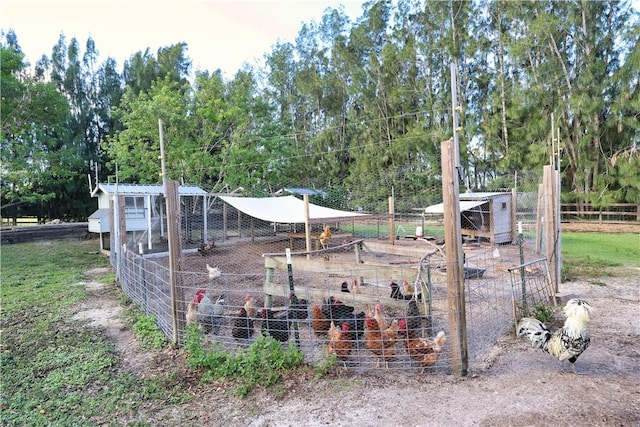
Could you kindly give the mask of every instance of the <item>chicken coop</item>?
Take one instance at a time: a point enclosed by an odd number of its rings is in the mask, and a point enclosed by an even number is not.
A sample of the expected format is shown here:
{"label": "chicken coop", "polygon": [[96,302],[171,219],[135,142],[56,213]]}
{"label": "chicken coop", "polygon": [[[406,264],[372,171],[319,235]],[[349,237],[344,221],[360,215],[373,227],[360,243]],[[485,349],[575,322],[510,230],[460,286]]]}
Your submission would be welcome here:
{"label": "chicken coop", "polygon": [[[167,220],[163,185],[114,184],[98,183],[90,195],[98,200],[98,209],[88,219],[88,231],[100,234],[101,250],[110,251],[112,247],[116,253],[122,244],[127,244],[140,252],[159,252],[167,250]],[[207,227],[206,217],[201,213],[206,211],[207,193],[203,190],[194,186],[179,186],[178,190],[182,211],[183,225],[185,229],[196,230],[201,234],[199,240],[203,240]]]}
{"label": "chicken coop", "polygon": [[[215,343],[232,352],[246,349],[262,334],[267,334],[286,344],[293,343],[304,353],[305,361],[311,364],[323,363],[333,346],[329,332],[332,320],[336,329],[346,328],[350,350],[349,357],[338,361],[354,373],[375,370],[382,364],[391,372],[449,373],[460,369],[460,361],[454,357],[457,318],[461,312],[450,304],[445,243],[439,238],[424,237],[398,238],[391,214],[333,209],[292,196],[255,198],[224,194],[209,194],[205,202],[198,198],[180,204],[181,249],[178,261],[179,270],[170,275],[169,258],[161,254],[138,250],[137,245],[128,245],[117,261],[118,280],[126,294],[147,313],[153,314],[164,333],[182,344],[187,318],[204,326],[206,343]],[[472,362],[481,360],[498,338],[513,327],[515,300],[526,293],[526,302],[537,301],[528,296],[538,281],[531,276],[540,273],[539,268],[523,270],[528,276],[515,282],[509,269],[520,263],[518,247],[504,236],[512,229],[507,223],[514,216],[503,214],[513,208],[508,193],[480,194],[461,201],[461,210],[470,223],[465,226],[467,238],[463,244],[465,271],[483,271],[483,274],[465,276],[465,313],[468,327],[469,351]],[[366,336],[366,315],[375,318],[379,308],[379,323],[406,337],[394,340],[378,354]],[[418,360],[412,345],[429,349],[431,355]],[[317,333],[318,311],[325,317],[324,330]],[[198,307],[215,317],[203,322]],[[321,238],[328,226],[329,239]],[[545,274],[539,278],[539,283],[547,283]],[[250,299],[253,309],[244,309]],[[254,313],[249,319],[242,311]],[[535,257],[525,252],[527,261]],[[197,295],[207,295],[200,302]],[[211,244],[200,250],[205,241]]]}
{"label": "chicken coop", "polygon": [[[513,193],[489,192],[483,193],[463,193],[459,195],[462,235],[470,239],[486,240],[494,244],[501,244],[512,243],[515,239],[515,202]],[[424,213],[434,215],[444,215],[444,204],[440,203],[426,208]]]}

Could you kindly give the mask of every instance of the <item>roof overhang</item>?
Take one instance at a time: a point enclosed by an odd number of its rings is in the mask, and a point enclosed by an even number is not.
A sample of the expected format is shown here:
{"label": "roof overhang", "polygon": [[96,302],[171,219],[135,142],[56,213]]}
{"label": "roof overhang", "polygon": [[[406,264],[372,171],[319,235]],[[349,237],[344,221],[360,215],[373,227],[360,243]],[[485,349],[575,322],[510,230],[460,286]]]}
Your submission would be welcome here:
{"label": "roof overhang", "polygon": [[[489,202],[486,200],[482,200],[478,201],[459,201],[460,208],[460,212],[470,211],[479,206]],[[425,213],[434,214],[444,214],[444,203],[439,203],[425,208]]]}

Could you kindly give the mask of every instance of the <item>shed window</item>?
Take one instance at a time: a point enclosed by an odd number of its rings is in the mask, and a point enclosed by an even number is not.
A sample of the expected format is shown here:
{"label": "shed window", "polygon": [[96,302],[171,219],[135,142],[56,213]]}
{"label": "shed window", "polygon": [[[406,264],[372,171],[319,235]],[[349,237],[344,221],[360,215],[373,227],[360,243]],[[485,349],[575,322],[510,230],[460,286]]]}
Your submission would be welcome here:
{"label": "shed window", "polygon": [[130,197],[125,197],[125,217],[128,219],[145,219],[145,210],[144,197],[140,196]]}

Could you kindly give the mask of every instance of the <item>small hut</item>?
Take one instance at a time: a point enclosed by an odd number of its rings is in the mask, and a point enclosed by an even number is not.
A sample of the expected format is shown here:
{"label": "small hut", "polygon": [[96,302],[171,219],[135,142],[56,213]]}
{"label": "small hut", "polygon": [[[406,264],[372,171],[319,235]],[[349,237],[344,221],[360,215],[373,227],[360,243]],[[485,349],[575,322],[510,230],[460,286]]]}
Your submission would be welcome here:
{"label": "small hut", "polygon": [[[475,239],[485,239],[494,244],[504,244],[513,242],[515,218],[515,208],[512,193],[503,192],[481,192],[479,193],[464,193],[460,194],[461,231],[463,236]],[[431,214],[444,214],[444,205],[440,203],[426,208],[424,213]]]}

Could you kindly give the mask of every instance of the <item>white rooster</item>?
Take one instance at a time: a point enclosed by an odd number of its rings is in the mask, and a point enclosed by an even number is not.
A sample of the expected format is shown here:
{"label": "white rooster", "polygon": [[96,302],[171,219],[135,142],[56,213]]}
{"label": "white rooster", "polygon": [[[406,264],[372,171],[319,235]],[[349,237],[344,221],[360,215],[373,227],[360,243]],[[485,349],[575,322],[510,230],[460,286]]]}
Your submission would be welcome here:
{"label": "white rooster", "polygon": [[517,330],[520,337],[527,336],[531,342],[533,347],[538,348],[546,352],[555,357],[562,362],[568,360],[571,364],[574,373],[577,373],[575,367],[575,363],[578,357],[586,350],[590,343],[590,338],[588,326],[589,319],[589,315],[592,310],[591,306],[586,301],[579,299],[572,299],[568,301],[563,310],[566,318],[563,328],[559,329],[552,333],[542,322],[534,318],[524,318],[520,320]]}

